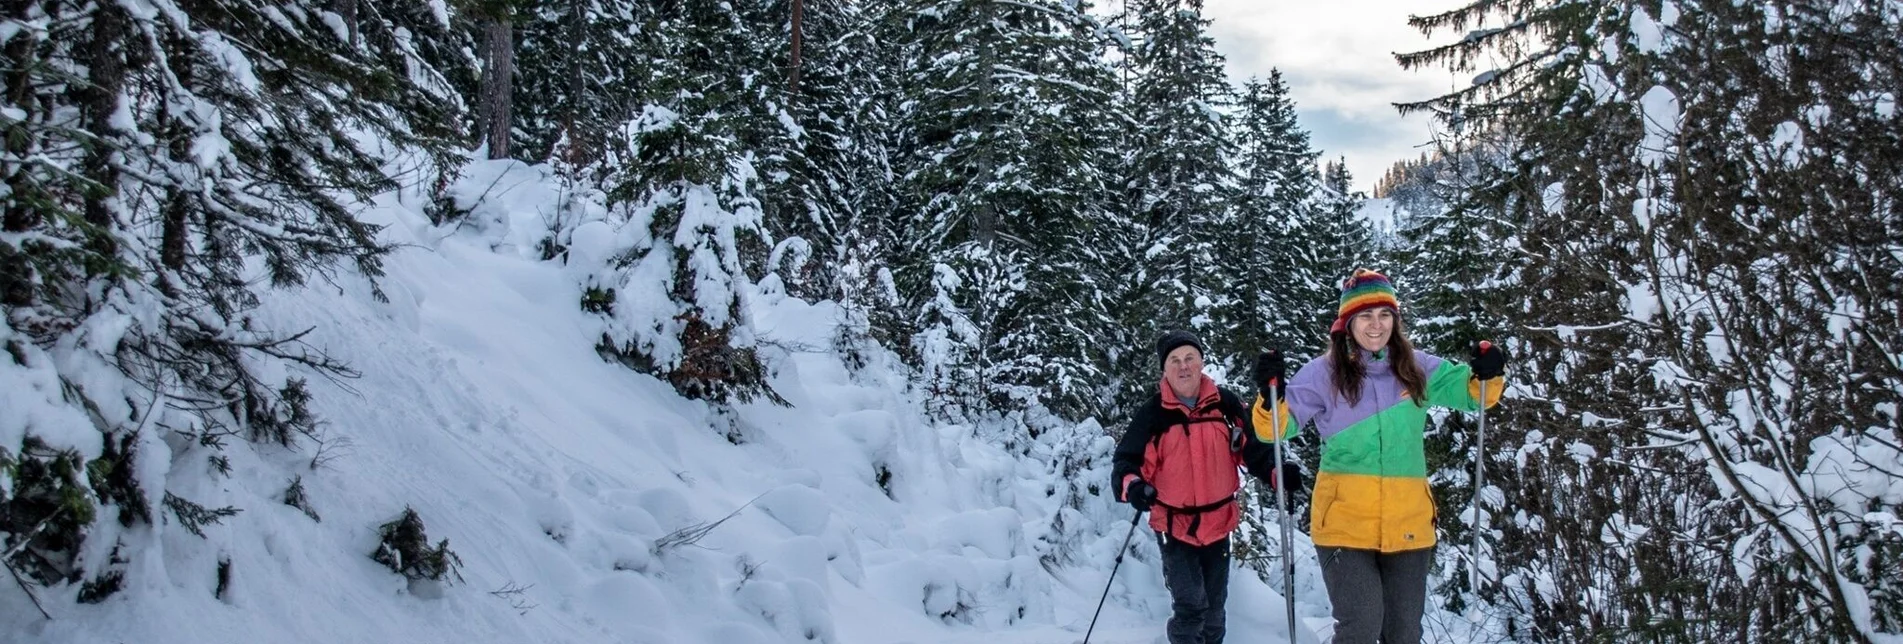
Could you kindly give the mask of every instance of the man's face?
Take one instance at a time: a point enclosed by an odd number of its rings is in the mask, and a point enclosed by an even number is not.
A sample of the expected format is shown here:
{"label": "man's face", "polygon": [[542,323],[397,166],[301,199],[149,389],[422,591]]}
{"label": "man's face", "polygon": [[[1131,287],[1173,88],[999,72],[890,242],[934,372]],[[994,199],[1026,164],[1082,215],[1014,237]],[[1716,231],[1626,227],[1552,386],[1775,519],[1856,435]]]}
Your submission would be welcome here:
{"label": "man's face", "polygon": [[1194,395],[1200,392],[1203,363],[1201,352],[1194,345],[1183,345],[1172,350],[1167,356],[1164,363],[1164,371],[1165,379],[1179,396]]}

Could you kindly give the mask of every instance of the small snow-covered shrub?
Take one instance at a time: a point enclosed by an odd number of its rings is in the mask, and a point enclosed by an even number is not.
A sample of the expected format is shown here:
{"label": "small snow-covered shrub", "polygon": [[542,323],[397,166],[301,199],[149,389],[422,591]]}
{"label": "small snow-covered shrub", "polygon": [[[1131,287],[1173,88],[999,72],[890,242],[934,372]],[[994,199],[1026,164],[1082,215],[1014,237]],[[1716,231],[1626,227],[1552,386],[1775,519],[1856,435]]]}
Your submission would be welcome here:
{"label": "small snow-covered shrub", "polygon": [[238,514],[240,510],[234,507],[210,508],[168,492],[163,502],[168,509],[172,510],[180,525],[193,534],[202,538],[206,536],[203,530],[204,526],[220,523],[223,518]]}
{"label": "small snow-covered shrub", "polygon": [[303,485],[301,476],[296,476],[284,494],[284,504],[298,509],[314,521],[321,522],[321,518],[315,510],[311,507],[309,499]]}
{"label": "small snow-covered shrub", "polygon": [[226,599],[231,582],[232,562],[228,556],[221,556],[216,570],[216,584],[213,596],[221,600]]}
{"label": "small snow-covered shrub", "polygon": [[95,604],[103,601],[123,588],[124,575],[123,571],[113,570],[86,582],[82,586],[75,600],[81,603]]}
{"label": "small snow-covered shrub", "polygon": [[948,624],[958,624],[989,628],[1001,628],[1028,621],[1049,620],[1052,615],[1052,590],[1035,557],[1017,556],[1006,559],[984,558],[975,548],[969,552],[956,554],[937,552],[882,563],[867,571],[869,586],[901,605],[916,605],[927,616]]}
{"label": "small snow-covered shrub", "polygon": [[152,518],[145,494],[134,474],[138,432],[123,432],[104,437],[102,455],[87,463],[88,482],[100,500],[106,504],[118,506],[118,522],[125,527],[131,527],[138,523],[150,523]]}
{"label": "small snow-covered shrub", "polygon": [[92,493],[80,477],[83,457],[75,451],[54,449],[37,437],[26,436],[15,455],[0,447],[0,470],[9,480],[0,489],[0,532],[6,535],[0,544],[9,555],[4,562],[7,567],[48,586],[77,580],[80,574],[75,558],[97,513]]}
{"label": "small snow-covered shrub", "polygon": [[588,286],[584,292],[579,306],[584,311],[609,316],[613,316],[616,291],[612,287],[604,289],[596,286]]}
{"label": "small snow-covered shrub", "polygon": [[406,507],[401,517],[380,526],[381,540],[377,549],[372,555],[372,559],[409,579],[413,590],[419,588],[419,582],[450,583],[451,578],[458,582],[463,581],[458,571],[462,564],[457,554],[448,548],[448,539],[442,539],[432,548],[423,522],[414,510]]}
{"label": "small snow-covered shrub", "polygon": [[123,585],[125,573],[124,568],[128,561],[123,555],[121,543],[115,543],[103,572],[82,584],[76,599],[81,603],[99,603],[123,589]]}

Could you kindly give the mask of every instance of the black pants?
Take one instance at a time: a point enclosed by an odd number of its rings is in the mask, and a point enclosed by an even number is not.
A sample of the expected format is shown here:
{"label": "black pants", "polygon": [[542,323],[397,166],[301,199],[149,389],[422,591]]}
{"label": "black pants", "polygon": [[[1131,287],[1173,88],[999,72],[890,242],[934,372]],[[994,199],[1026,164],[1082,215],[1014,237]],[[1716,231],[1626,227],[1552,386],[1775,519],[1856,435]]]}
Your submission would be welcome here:
{"label": "black pants", "polygon": [[1168,641],[1172,644],[1222,644],[1226,629],[1226,601],[1230,555],[1228,538],[1205,546],[1196,546],[1158,534],[1165,583],[1172,596],[1173,615],[1167,623]]}
{"label": "black pants", "polygon": [[1434,548],[1388,553],[1374,551],[1317,546],[1324,579],[1336,622],[1333,643],[1338,644],[1418,644],[1422,638],[1422,620],[1426,596],[1426,580],[1433,561]]}

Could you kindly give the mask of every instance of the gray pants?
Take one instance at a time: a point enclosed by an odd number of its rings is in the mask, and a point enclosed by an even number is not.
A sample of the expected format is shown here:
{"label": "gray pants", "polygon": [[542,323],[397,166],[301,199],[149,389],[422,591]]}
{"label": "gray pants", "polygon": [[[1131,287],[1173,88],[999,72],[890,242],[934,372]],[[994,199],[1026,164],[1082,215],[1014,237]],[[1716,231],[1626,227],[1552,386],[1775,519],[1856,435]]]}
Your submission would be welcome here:
{"label": "gray pants", "polygon": [[1228,538],[1206,546],[1196,546],[1158,535],[1165,583],[1172,596],[1173,615],[1166,624],[1169,644],[1222,644],[1226,629],[1226,601],[1230,555]]}
{"label": "gray pants", "polygon": [[1419,644],[1423,633],[1421,624],[1426,598],[1426,580],[1433,561],[1433,548],[1382,554],[1376,551],[1317,546],[1324,579],[1336,622],[1333,643],[1338,644]]}

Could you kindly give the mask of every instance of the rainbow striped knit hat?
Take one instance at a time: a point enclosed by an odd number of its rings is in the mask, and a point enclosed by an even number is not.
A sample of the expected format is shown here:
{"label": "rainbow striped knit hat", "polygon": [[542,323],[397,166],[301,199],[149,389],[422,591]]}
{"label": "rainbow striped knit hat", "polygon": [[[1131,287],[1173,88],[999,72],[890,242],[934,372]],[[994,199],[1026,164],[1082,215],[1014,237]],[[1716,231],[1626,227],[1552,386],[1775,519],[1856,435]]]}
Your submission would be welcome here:
{"label": "rainbow striped knit hat", "polygon": [[1399,305],[1395,290],[1387,277],[1380,273],[1363,268],[1357,270],[1343,283],[1337,317],[1330,329],[1331,334],[1346,332],[1349,320],[1359,312],[1372,308],[1385,306],[1394,309],[1398,315]]}

